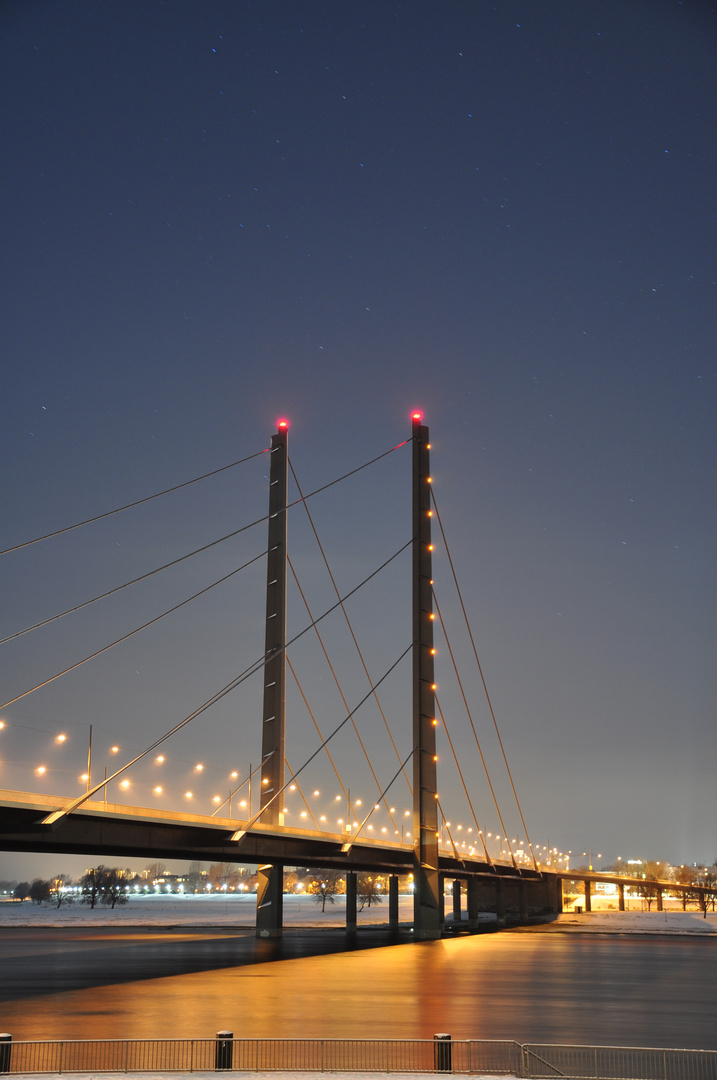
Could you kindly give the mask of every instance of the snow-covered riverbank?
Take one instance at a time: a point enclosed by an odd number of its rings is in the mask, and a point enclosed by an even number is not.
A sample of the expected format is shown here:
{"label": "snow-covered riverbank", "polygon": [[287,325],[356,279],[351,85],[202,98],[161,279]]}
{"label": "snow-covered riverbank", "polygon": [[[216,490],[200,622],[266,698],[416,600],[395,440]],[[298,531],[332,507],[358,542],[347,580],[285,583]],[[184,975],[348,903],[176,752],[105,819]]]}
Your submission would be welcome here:
{"label": "snow-covered riverbank", "polygon": [[[256,896],[180,895],[140,895],[132,896],[126,905],[112,909],[97,906],[94,910],[78,901],[60,908],[50,905],[36,906],[29,901],[0,903],[0,927],[120,927],[143,926],[252,928],[256,917]],[[700,912],[684,912],[676,910],[644,912],[601,910],[582,914],[566,913],[535,929],[545,932],[566,932],[712,935],[717,932],[717,915],[709,914],[705,920]],[[284,899],[284,926],[289,927],[343,927],[345,923],[345,898],[341,896],[322,913],[319,906],[311,897],[287,895]],[[358,925],[375,925],[388,922],[388,902],[358,912]],[[399,919],[408,924],[413,919],[413,898],[408,895],[399,897]]]}

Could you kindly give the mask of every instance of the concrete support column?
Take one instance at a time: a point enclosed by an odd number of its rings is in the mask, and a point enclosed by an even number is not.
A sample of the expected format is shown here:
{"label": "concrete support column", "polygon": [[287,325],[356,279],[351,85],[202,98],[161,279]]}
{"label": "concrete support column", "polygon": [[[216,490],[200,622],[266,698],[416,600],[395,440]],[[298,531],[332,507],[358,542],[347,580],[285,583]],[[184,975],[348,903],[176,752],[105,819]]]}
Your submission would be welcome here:
{"label": "concrete support column", "polygon": [[479,929],[478,904],[478,879],[474,877],[469,877],[467,883],[467,903],[468,925],[469,929]]}
{"label": "concrete support column", "polygon": [[392,928],[397,928],[399,924],[399,881],[397,875],[393,874],[389,878],[389,926]]}
{"label": "concrete support column", "polygon": [[555,881],[555,893],[553,910],[557,913],[563,913],[563,878],[557,877]]}
{"label": "concrete support column", "polygon": [[257,907],[256,932],[257,937],[278,937],[282,936],[283,918],[283,866],[279,864],[258,866]]}
{"label": "concrete support column", "polygon": [[357,932],[357,875],[355,871],[348,871],[346,877],[346,928],[348,932]]}
{"label": "concrete support column", "polygon": [[589,879],[584,882],[585,912],[587,913],[591,912],[591,883]]}
{"label": "concrete support column", "polygon": [[625,888],[624,884],[618,884],[619,901],[618,906],[619,911],[625,911]]}
{"label": "concrete support column", "polygon": [[662,913],[663,909],[663,891],[660,887],[657,890],[657,911]]}
{"label": "concrete support column", "polygon": [[461,881],[458,879],[454,879],[452,887],[453,911],[453,920],[460,923],[461,917]]}

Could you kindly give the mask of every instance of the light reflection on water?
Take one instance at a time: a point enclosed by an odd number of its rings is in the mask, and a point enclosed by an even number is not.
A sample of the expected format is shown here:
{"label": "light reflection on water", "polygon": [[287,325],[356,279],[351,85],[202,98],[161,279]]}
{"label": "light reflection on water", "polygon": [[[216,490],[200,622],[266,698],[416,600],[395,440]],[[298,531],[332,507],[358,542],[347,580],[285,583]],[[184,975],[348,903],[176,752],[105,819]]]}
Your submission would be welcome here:
{"label": "light reflection on water", "polygon": [[[687,1047],[717,1050],[717,985],[715,944],[710,939],[652,938],[504,933],[292,959],[127,982],[7,1001],[0,1007],[0,1025],[16,1038],[146,1038],[211,1037],[220,1029],[233,1030],[235,1037],[431,1038],[438,1031],[450,1032],[455,1038],[488,1038],[527,1041]],[[185,935],[178,935],[175,945],[166,935],[179,971]],[[74,959],[83,965],[94,962],[86,941]],[[139,949],[137,964],[145,974],[151,973],[151,944],[143,964]],[[30,957],[42,979],[42,958],[35,953]]]}

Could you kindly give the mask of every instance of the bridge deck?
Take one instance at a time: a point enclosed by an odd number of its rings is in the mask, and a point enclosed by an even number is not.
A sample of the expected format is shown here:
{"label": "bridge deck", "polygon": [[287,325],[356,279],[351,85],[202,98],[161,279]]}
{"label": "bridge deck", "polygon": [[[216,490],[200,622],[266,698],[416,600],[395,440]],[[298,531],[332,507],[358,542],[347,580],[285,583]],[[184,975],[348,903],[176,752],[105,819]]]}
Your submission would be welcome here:
{"label": "bridge deck", "polygon": [[[317,868],[336,866],[348,870],[368,870],[401,874],[413,871],[413,846],[360,837],[345,851],[347,835],[256,823],[237,841],[231,837],[247,824],[241,820],[122,805],[92,799],[51,826],[42,825],[43,818],[72,804],[69,798],[0,789],[0,846],[3,850],[69,853],[94,855],[293,865]],[[444,853],[439,857],[441,872],[474,876],[536,877],[535,871],[516,871],[510,864],[490,864],[474,857],[458,857]]]}

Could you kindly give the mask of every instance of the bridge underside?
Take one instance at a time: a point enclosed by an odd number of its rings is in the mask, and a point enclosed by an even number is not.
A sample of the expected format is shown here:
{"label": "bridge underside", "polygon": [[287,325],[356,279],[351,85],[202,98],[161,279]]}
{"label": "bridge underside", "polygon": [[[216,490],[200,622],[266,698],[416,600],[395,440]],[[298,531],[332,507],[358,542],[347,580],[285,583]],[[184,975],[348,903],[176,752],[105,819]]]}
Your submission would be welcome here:
{"label": "bridge underside", "polygon": [[[42,818],[70,803],[69,799],[0,790],[0,850],[97,856],[107,859],[145,858],[149,860],[175,859],[328,869],[338,868],[345,872],[372,872],[395,876],[413,872],[414,857],[412,844],[394,845],[360,839],[346,851],[344,836],[255,824],[238,842],[230,839],[241,824],[235,819],[194,816],[90,801],[49,827],[41,824]],[[516,892],[512,907],[554,910],[557,878],[502,865],[496,866],[474,858],[459,858],[442,854],[439,869],[443,878],[468,881],[468,908],[477,910],[480,892],[495,898],[495,905],[480,895],[481,910],[496,908],[499,915],[507,890]]]}

